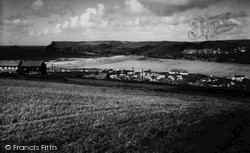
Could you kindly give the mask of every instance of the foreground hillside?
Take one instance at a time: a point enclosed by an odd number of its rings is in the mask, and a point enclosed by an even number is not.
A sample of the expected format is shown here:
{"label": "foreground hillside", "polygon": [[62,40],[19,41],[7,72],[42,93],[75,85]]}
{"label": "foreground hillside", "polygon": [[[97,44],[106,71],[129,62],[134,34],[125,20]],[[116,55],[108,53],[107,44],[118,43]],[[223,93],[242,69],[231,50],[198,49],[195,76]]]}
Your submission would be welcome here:
{"label": "foreground hillside", "polygon": [[248,136],[250,127],[250,105],[248,99],[232,98],[223,98],[209,97],[201,95],[190,95],[186,94],[157,91],[152,90],[132,88],[104,87],[77,85],[58,83],[4,79],[0,79],[0,103],[1,101],[0,113],[0,152],[4,151],[3,146],[7,144],[32,145],[53,145],[57,146],[57,152],[248,152],[250,149]]}

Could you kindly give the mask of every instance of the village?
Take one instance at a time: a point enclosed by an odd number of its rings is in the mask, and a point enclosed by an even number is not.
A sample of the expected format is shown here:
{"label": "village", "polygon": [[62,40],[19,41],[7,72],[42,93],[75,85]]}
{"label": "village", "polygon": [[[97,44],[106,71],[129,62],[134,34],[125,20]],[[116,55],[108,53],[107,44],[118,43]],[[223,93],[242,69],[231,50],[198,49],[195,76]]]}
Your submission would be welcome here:
{"label": "village", "polygon": [[213,55],[220,54],[229,54],[242,53],[246,53],[247,51],[245,47],[241,46],[239,47],[237,47],[232,50],[224,51],[226,50],[221,50],[220,48],[214,49],[187,49],[183,50],[183,52],[181,53],[188,54],[215,54]]}
{"label": "village", "polygon": [[187,85],[205,87],[224,88],[228,88],[247,89],[247,85],[245,84],[245,80],[247,80],[247,77],[243,75],[234,75],[226,77],[218,77],[209,75],[201,74],[189,73],[188,71],[181,69],[173,69],[167,72],[155,72],[150,70],[140,70],[142,71],[133,70],[133,68],[130,70],[116,69],[118,70],[108,69],[101,69],[85,68],[87,69],[82,69],[79,71],[91,73],[89,74],[83,75],[82,79],[83,78],[94,79],[99,79],[104,80],[102,79],[114,80],[129,81],[148,82],[163,83],[167,84],[182,85]]}
{"label": "village", "polygon": [[245,90],[249,88],[249,79],[244,75],[235,74],[235,75],[223,77],[218,77],[210,75],[191,73],[183,69],[173,69],[166,72],[156,72],[149,69],[147,70],[136,70],[133,66],[130,70],[118,69],[109,69],[87,68],[79,68],[69,69],[57,67],[53,65],[51,67],[47,67],[44,61],[36,61],[8,60],[0,61],[0,73],[3,74],[31,75],[52,75],[50,74],[74,78],[89,79],[108,80],[127,81],[146,82],[150,82],[163,84],[186,85],[201,87],[224,88]]}

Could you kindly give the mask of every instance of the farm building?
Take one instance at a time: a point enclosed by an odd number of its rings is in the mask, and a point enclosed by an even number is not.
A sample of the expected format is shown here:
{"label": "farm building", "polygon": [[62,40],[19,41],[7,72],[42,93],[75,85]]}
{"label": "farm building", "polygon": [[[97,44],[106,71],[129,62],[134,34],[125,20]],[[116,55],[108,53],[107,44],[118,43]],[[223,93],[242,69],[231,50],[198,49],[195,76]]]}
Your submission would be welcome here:
{"label": "farm building", "polygon": [[45,74],[46,72],[46,63],[45,65],[44,61],[23,61],[21,64],[20,69],[20,73],[27,74]]}
{"label": "farm building", "polygon": [[0,61],[0,73],[18,73],[19,68],[21,65],[22,61],[20,60],[4,60]]}
{"label": "farm building", "polygon": [[183,69],[173,69],[169,71],[169,74],[184,75],[188,75],[188,71],[187,71]]}

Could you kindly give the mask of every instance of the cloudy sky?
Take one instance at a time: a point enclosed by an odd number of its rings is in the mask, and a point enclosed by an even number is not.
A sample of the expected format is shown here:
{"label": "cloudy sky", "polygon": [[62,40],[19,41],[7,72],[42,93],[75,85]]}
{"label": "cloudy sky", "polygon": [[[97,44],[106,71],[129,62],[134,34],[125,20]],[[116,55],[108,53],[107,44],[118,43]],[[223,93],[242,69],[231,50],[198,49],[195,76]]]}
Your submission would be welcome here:
{"label": "cloudy sky", "polygon": [[[209,16],[213,16],[229,12],[233,14],[229,20],[237,23],[236,32],[221,36],[217,39],[250,39],[250,28],[249,30],[250,20],[249,12],[250,0],[0,0],[0,45],[47,45],[54,41],[81,41],[104,40],[148,41],[156,41],[160,40],[175,41],[191,41],[187,34],[190,29],[188,22],[191,18],[205,15]],[[198,41],[206,40],[202,38]]]}

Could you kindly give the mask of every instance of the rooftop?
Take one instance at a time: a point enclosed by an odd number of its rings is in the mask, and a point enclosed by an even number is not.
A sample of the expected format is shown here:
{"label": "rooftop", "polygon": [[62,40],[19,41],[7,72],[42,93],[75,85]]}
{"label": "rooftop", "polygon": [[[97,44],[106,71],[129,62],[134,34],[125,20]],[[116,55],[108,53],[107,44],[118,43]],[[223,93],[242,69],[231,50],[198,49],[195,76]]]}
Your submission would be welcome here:
{"label": "rooftop", "polygon": [[38,67],[42,65],[43,61],[23,61],[23,64],[22,62],[21,66],[30,67],[34,66],[38,66]]}
{"label": "rooftop", "polygon": [[19,66],[20,62],[22,61],[20,60],[0,60],[0,66]]}

